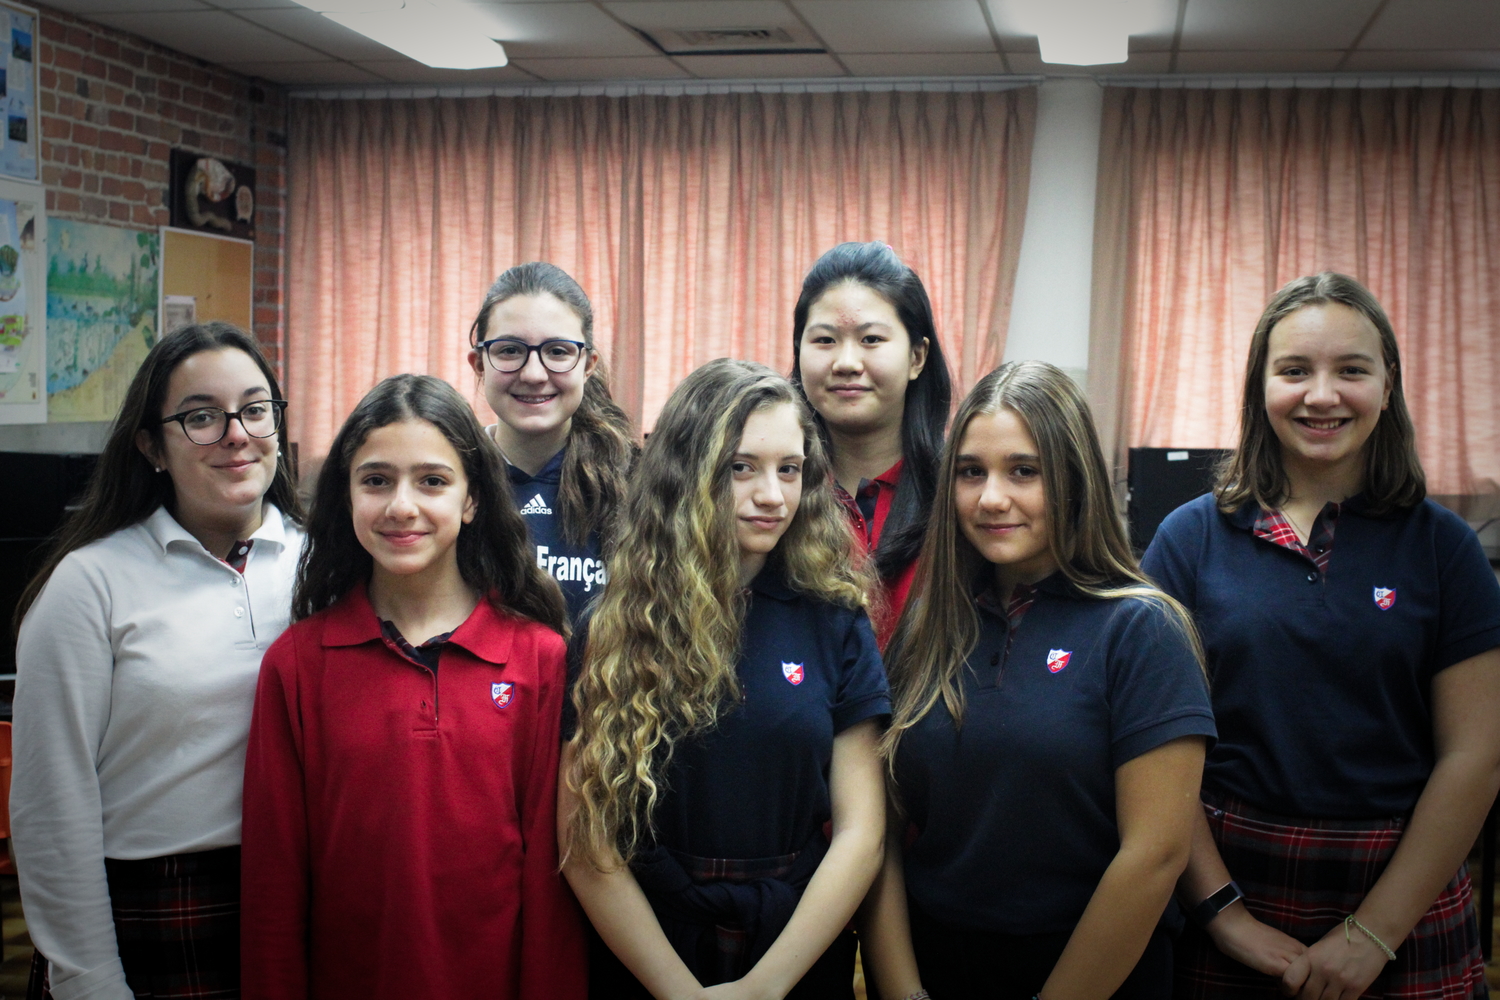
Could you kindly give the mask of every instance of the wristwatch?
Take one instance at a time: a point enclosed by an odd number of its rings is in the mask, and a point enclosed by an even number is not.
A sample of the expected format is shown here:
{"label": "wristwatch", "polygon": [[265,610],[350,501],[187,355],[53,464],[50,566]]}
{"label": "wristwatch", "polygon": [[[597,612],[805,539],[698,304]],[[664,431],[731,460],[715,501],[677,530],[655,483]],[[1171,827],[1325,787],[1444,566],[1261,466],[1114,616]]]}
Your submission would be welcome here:
{"label": "wristwatch", "polygon": [[1243,894],[1236,882],[1230,881],[1198,904],[1188,916],[1199,927],[1204,928],[1226,908],[1237,901],[1243,899]]}

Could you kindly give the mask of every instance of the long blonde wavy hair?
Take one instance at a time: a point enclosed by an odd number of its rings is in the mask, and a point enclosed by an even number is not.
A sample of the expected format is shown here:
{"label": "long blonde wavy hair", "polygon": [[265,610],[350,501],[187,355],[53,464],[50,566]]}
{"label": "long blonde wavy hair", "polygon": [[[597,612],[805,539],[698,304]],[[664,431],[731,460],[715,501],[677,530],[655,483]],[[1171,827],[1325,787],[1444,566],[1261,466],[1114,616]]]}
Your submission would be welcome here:
{"label": "long blonde wavy hair", "polygon": [[902,735],[942,701],[957,725],[962,723],[965,700],[961,672],[978,639],[979,624],[972,598],[989,583],[993,569],[960,530],[955,501],[958,456],[968,427],[975,417],[1010,410],[1024,422],[1038,448],[1051,555],[1066,578],[1084,594],[1101,599],[1132,598],[1156,603],[1190,643],[1202,668],[1203,656],[1197,632],[1186,609],[1150,582],[1140,569],[1114,505],[1104,460],[1087,402],[1074,382],[1059,368],[1042,362],[1026,361],[1006,363],[982,378],[961,404],[943,452],[933,513],[910,598],[886,655],[894,708],[892,722],[882,739],[882,750],[891,762]]}
{"label": "long blonde wavy hair", "polygon": [[651,822],[674,748],[682,740],[711,729],[741,696],[736,671],[746,598],[741,584],[730,469],[750,414],[777,405],[792,405],[802,428],[805,452],[800,505],[769,559],[792,589],[849,608],[867,607],[873,577],[863,557],[857,556],[849,523],[832,492],[829,463],[806,404],[788,380],[762,364],[720,358],[695,370],[674,390],[649,437],[626,498],[617,545],[609,560],[609,582],[591,619],[582,670],[573,692],[578,721],[571,766],[563,777],[580,802],[564,831],[563,857],[578,855],[606,871],[653,840]]}

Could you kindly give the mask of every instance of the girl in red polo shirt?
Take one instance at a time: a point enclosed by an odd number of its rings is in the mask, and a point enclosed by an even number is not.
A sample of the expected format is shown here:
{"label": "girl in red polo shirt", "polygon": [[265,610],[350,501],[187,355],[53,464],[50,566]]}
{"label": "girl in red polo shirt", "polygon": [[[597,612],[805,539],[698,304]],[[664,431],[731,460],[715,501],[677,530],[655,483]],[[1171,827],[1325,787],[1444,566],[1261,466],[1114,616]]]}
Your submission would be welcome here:
{"label": "girl in red polo shirt", "polygon": [[791,376],[815,411],[817,426],[831,460],[836,490],[861,540],[874,555],[874,566],[884,585],[888,607],[873,617],[883,647],[910,590],[936,490],[936,475],[951,398],[951,381],[936,333],[929,299],[919,277],[886,243],[843,243],[824,253],[807,274],[794,311],[794,364]]}
{"label": "girl in red polo shirt", "polygon": [[243,980],[245,997],[583,997],[583,936],[577,908],[557,873],[554,806],[564,683],[563,597],[535,565],[500,462],[469,407],[452,387],[431,376],[401,375],[382,381],[355,409],[336,438],[319,479],[293,605],[295,623],[265,655],[257,693],[246,766],[243,865]]}

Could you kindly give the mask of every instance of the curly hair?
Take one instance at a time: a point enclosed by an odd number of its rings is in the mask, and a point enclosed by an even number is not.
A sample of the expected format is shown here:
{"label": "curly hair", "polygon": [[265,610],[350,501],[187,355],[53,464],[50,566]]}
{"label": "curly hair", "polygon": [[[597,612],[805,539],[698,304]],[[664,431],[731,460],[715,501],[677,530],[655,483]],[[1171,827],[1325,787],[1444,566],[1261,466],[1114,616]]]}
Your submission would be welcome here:
{"label": "curly hair", "polygon": [[730,470],[748,418],[754,412],[781,405],[793,406],[802,429],[805,450],[800,503],[768,562],[793,589],[847,608],[867,608],[874,578],[864,557],[855,556],[851,529],[832,492],[828,460],[808,408],[788,379],[757,363],[719,358],[690,373],[669,398],[645,447],[625,502],[621,533],[609,562],[610,581],[590,622],[582,667],[573,695],[579,721],[572,764],[564,779],[581,802],[563,834],[564,857],[577,854],[604,871],[652,840],[651,820],[675,746],[688,736],[710,730],[741,695],[736,670],[746,599],[740,580]]}

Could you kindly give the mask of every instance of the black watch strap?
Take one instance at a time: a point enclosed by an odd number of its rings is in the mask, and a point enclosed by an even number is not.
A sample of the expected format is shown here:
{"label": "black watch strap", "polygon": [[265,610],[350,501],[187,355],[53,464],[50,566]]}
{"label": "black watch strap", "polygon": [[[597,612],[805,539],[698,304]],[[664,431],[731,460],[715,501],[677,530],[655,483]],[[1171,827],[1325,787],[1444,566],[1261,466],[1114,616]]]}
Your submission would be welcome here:
{"label": "black watch strap", "polygon": [[1198,904],[1189,915],[1193,923],[1200,927],[1205,927],[1226,908],[1238,900],[1243,899],[1243,894],[1236,882],[1230,881]]}

